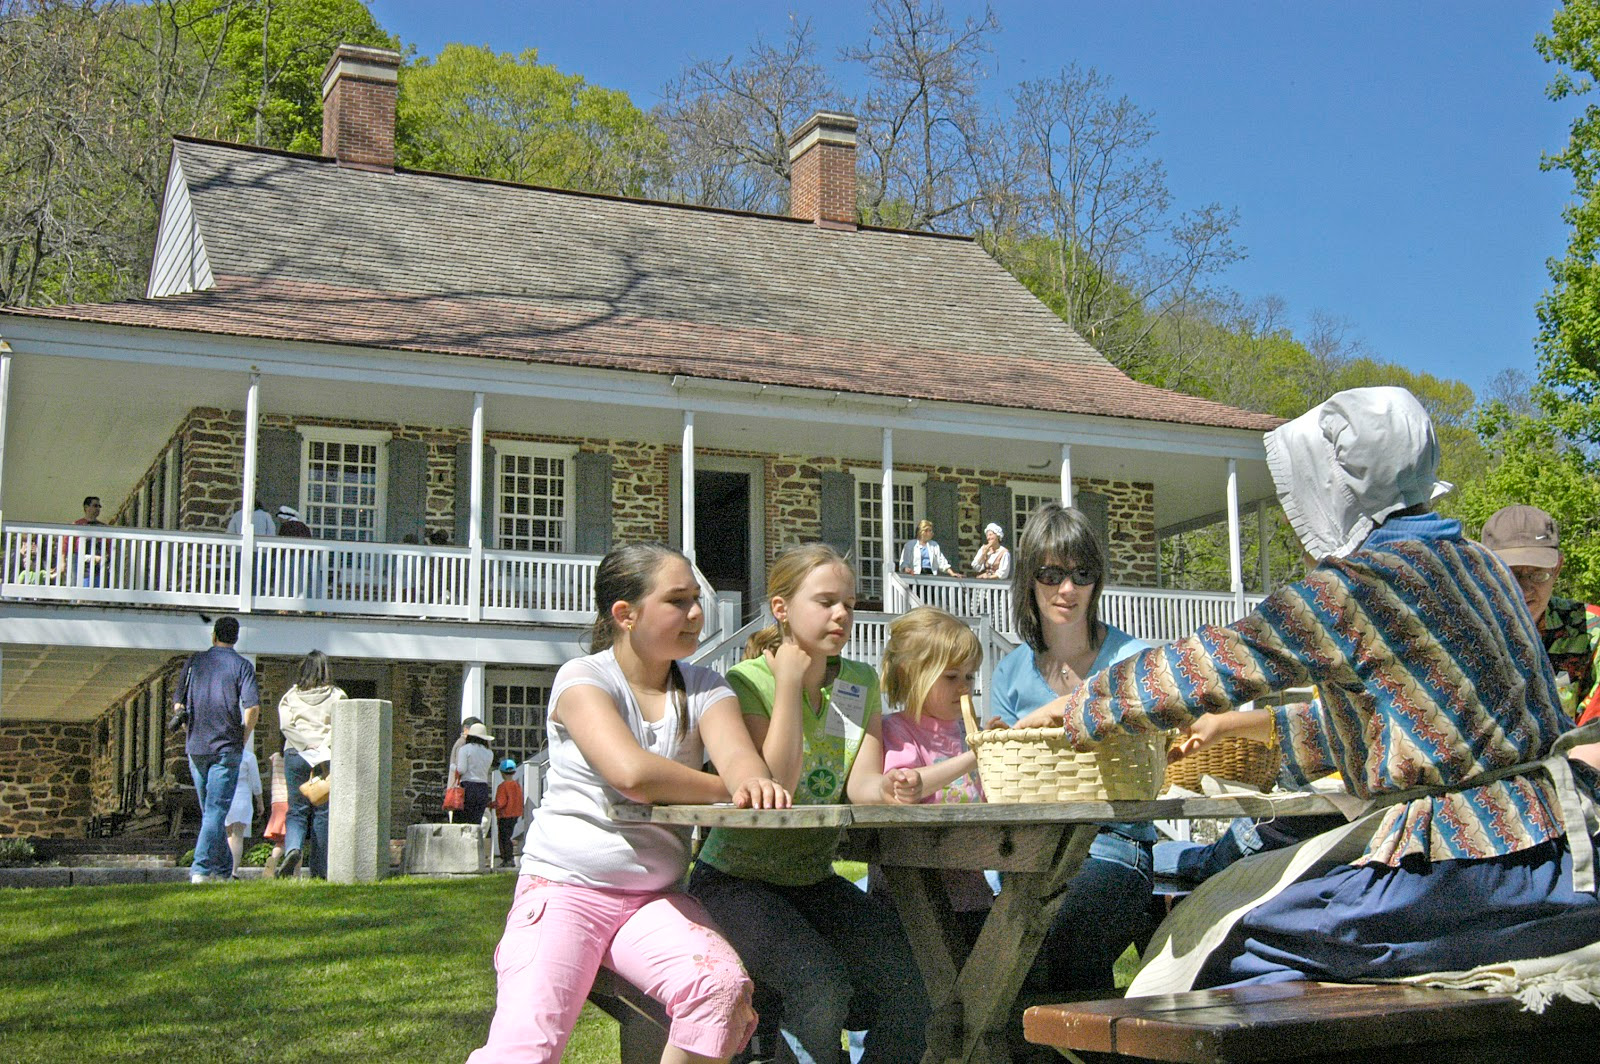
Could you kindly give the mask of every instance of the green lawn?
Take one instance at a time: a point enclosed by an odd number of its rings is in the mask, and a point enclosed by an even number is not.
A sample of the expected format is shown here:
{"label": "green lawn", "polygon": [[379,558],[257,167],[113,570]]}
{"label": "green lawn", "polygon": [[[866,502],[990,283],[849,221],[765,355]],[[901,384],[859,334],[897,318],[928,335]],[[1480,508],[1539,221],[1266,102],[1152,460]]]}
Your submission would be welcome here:
{"label": "green lawn", "polygon": [[[398,879],[367,887],[269,881],[199,887],[184,885],[0,890],[0,957],[5,957],[0,1002],[0,1038],[8,1064],[53,1064],[66,1060],[124,1061],[311,1062],[349,1061],[460,1062],[483,1041],[493,1009],[495,981],[491,958],[510,902],[511,876],[454,880]],[[618,1059],[615,1023],[589,1006],[563,1059],[594,1064]]]}
{"label": "green lawn", "polygon": [[[0,1039],[6,1064],[50,1064],[75,1059],[102,1061],[330,1062],[345,1061],[461,1062],[483,1041],[493,1009],[495,981],[491,958],[510,902],[511,876],[449,880],[400,878],[369,886],[330,886],[324,883],[261,881],[199,887],[180,885],[0,890],[0,957],[5,958],[0,997]],[[580,1064],[610,1064],[619,1056],[615,1023],[588,1005],[563,1060]],[[1118,965],[1119,987],[1130,979],[1135,958],[1131,950]],[[865,871],[840,865],[847,876]]]}

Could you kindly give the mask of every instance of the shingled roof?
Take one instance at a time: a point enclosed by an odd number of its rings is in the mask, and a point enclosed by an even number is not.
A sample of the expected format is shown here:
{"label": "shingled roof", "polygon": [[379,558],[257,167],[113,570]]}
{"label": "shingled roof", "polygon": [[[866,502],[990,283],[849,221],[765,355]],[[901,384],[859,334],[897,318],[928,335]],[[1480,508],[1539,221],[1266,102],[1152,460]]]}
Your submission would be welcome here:
{"label": "shingled roof", "polygon": [[794,219],[577,193],[430,173],[379,173],[343,167],[325,158],[179,138],[174,154],[216,284],[205,291],[118,303],[11,309],[8,313],[282,340],[308,341],[612,369],[1255,430],[1270,429],[1279,419],[1140,384],[1116,369],[971,240],[871,228],[841,232]]}

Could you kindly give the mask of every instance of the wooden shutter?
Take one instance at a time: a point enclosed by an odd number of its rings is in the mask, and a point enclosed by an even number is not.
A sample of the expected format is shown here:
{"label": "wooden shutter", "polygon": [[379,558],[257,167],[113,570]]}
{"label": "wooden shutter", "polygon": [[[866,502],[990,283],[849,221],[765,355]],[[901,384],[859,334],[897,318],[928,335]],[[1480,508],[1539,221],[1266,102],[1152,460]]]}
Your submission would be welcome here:
{"label": "wooden shutter", "polygon": [[[455,484],[454,507],[455,529],[454,544],[460,546],[469,545],[471,514],[470,480],[472,465],[472,446],[470,440],[458,443],[455,453]],[[495,535],[494,523],[495,503],[494,497],[496,461],[494,448],[486,444],[484,449],[483,492],[483,541],[486,548],[493,546]]]}
{"label": "wooden shutter", "polygon": [[962,567],[963,548],[960,539],[957,500],[957,486],[955,482],[929,479],[924,485],[925,517],[934,524],[934,534],[951,566],[959,572]]}
{"label": "wooden shutter", "polygon": [[1003,484],[987,484],[979,486],[979,506],[980,538],[982,534],[982,527],[992,523],[999,525],[1002,530],[1002,542],[1009,548],[1014,550],[1016,543],[1016,530],[1012,528],[1013,516],[1013,495],[1010,488]]}
{"label": "wooden shutter", "polygon": [[428,460],[427,445],[421,441],[408,439],[390,439],[387,448],[386,542],[401,543],[408,534],[418,543],[425,542],[425,532]]}
{"label": "wooden shutter", "polygon": [[258,503],[274,515],[279,506],[288,505],[298,509],[300,505],[299,492],[303,449],[301,433],[292,429],[262,429],[258,435],[257,466]]}
{"label": "wooden shutter", "polygon": [[1105,496],[1093,492],[1079,491],[1074,493],[1074,507],[1085,515],[1098,541],[1107,555],[1108,565],[1111,549],[1109,534],[1108,511],[1108,501]]}
{"label": "wooden shutter", "polygon": [[570,460],[574,480],[575,520],[574,551],[579,554],[602,555],[612,548],[612,483],[613,457],[608,454],[593,452],[580,452]]}
{"label": "wooden shutter", "polygon": [[856,479],[848,473],[827,471],[821,473],[819,510],[822,540],[858,565],[859,559],[854,558],[855,532]]}

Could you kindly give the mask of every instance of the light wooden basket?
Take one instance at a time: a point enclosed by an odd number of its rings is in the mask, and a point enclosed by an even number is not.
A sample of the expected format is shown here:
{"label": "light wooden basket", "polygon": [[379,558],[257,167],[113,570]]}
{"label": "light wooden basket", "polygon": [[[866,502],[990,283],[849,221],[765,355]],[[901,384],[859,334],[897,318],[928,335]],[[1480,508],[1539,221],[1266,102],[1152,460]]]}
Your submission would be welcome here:
{"label": "light wooden basket", "polygon": [[1075,751],[1065,737],[1064,727],[979,730],[970,697],[962,696],[961,703],[969,747],[974,751],[986,800],[993,803],[1137,800],[1153,800],[1162,786],[1167,741],[1165,732],[1111,736],[1088,751]]}
{"label": "light wooden basket", "polygon": [[1255,787],[1263,791],[1272,790],[1281,765],[1281,753],[1277,746],[1234,735],[1225,737],[1199,751],[1167,765],[1164,789],[1176,786],[1195,792],[1200,792],[1200,776],[1206,775]]}

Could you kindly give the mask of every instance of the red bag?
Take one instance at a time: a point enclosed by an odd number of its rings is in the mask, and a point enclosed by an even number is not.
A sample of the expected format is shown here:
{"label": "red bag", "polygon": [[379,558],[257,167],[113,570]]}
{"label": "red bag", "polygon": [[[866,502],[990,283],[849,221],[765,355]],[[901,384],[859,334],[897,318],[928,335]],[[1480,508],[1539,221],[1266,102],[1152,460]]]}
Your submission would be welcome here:
{"label": "red bag", "polygon": [[450,786],[445,789],[442,805],[443,810],[452,812],[464,810],[464,788],[460,786]]}

